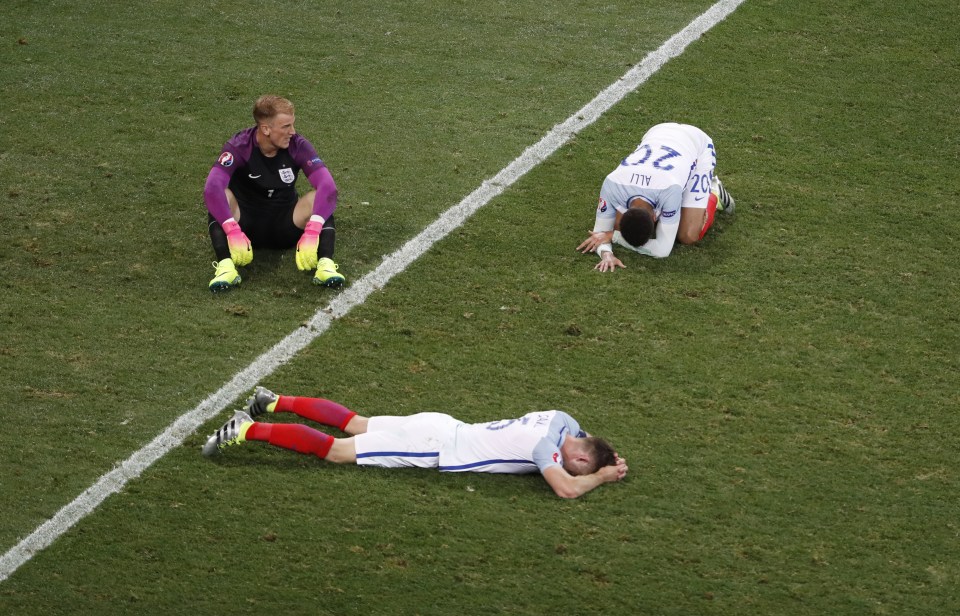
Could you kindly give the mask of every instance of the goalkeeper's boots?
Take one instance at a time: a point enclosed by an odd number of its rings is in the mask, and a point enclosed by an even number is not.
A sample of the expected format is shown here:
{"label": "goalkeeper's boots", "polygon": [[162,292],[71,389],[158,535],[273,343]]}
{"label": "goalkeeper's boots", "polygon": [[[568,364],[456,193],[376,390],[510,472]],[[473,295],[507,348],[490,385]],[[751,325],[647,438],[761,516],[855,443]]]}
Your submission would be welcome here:
{"label": "goalkeeper's boots", "polygon": [[231,257],[218,262],[214,262],[215,271],[215,275],[208,285],[211,292],[216,293],[230,290],[241,283],[241,277]]}
{"label": "goalkeeper's boots", "polygon": [[202,453],[204,456],[211,457],[222,451],[226,447],[244,442],[247,430],[254,423],[252,418],[246,412],[237,410],[232,418],[213,434],[209,438],[202,448]]}
{"label": "goalkeeper's boots", "polygon": [[342,274],[338,273],[338,266],[331,258],[321,258],[318,262],[317,269],[313,279],[314,284],[330,288],[339,288],[343,286],[345,278]]}
{"label": "goalkeeper's boots", "polygon": [[718,201],[717,210],[722,211],[728,214],[732,214],[735,209],[735,200],[723,186],[718,177],[714,177],[710,191],[717,195]]}
{"label": "goalkeeper's boots", "polygon": [[248,398],[246,402],[247,406],[247,411],[251,417],[257,417],[264,413],[270,413],[274,412],[279,396],[266,388],[261,386],[257,386],[253,395]]}

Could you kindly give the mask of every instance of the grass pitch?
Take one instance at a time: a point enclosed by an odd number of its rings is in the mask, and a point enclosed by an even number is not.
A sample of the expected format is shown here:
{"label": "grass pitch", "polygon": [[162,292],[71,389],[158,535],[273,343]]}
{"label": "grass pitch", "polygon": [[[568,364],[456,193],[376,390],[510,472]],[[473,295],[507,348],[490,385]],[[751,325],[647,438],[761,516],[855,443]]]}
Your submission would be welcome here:
{"label": "grass pitch", "polygon": [[[958,606],[956,441],[960,294],[950,247],[956,240],[959,53],[949,27],[959,15],[953,2],[748,2],[600,120],[352,312],[264,384],[279,391],[329,396],[367,414],[444,410],[476,422],[554,406],[569,411],[589,430],[608,437],[631,463],[631,477],[574,502],[560,502],[537,477],[456,476],[337,467],[264,447],[241,447],[212,464],[198,455],[209,425],[0,584],[0,612],[17,614],[236,612],[435,614],[459,613],[948,614]],[[334,297],[297,272],[290,253],[259,253],[237,293],[210,298],[201,188],[222,141],[247,123],[253,98],[270,90],[297,103],[298,129],[315,143],[341,188],[337,261],[354,281],[709,6],[707,1],[664,5],[555,3],[275,3],[269,12],[233,2],[11,3],[0,27],[0,78],[7,110],[0,119],[0,390],[5,429],[0,436],[0,540],[10,547]],[[600,181],[652,123],[683,120],[703,127],[717,142],[720,174],[739,203],[735,218],[721,218],[704,243],[660,261],[623,255],[629,269],[604,277],[573,249],[588,230]]]}

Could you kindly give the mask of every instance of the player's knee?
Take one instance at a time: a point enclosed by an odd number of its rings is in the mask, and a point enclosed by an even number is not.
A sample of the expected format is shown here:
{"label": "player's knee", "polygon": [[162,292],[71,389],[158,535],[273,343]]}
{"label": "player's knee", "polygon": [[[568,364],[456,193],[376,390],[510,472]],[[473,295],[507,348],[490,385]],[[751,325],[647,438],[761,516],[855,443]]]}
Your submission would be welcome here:
{"label": "player's knee", "polygon": [[325,459],[329,462],[340,464],[356,463],[356,450],[353,438],[342,439],[338,438],[334,442],[329,451]]}
{"label": "player's knee", "polygon": [[677,237],[677,241],[685,245],[690,245],[696,243],[700,238],[700,229],[693,230],[681,228],[678,232]]}
{"label": "player's knee", "polygon": [[369,420],[369,418],[357,414],[352,417],[343,428],[344,432],[351,435],[361,434],[367,432]]}

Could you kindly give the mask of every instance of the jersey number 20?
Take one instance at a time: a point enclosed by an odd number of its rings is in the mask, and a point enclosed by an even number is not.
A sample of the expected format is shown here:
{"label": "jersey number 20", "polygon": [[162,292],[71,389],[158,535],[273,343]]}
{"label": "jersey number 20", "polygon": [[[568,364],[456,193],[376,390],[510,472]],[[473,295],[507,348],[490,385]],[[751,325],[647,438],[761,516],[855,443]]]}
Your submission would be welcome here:
{"label": "jersey number 20", "polygon": [[[653,149],[647,144],[640,144],[633,153],[621,161],[621,166],[638,166],[647,163],[653,155]],[[658,147],[663,154],[652,161],[653,168],[666,171],[674,170],[674,164],[663,164],[670,159],[681,156],[679,152],[667,146],[662,145]]]}

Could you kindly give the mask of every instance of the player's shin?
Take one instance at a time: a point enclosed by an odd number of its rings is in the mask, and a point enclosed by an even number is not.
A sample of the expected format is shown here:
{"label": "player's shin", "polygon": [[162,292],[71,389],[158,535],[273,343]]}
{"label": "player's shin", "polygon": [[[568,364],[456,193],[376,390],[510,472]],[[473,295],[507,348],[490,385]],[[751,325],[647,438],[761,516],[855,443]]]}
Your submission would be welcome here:
{"label": "player's shin", "polygon": [[226,234],[218,222],[212,216],[208,216],[208,231],[215,254],[217,262],[219,262],[232,257],[231,256]]}
{"label": "player's shin", "polygon": [[333,436],[300,424],[262,423],[255,423],[247,431],[245,437],[247,441],[264,441],[274,446],[308,455],[314,455],[320,458],[326,458],[335,440]]}
{"label": "player's shin", "polygon": [[715,216],[717,210],[718,198],[716,194],[711,193],[709,197],[706,209],[704,224],[699,234],[698,241],[703,239],[705,235],[714,222]]}
{"label": "player's shin", "polygon": [[291,412],[307,419],[343,430],[356,413],[337,403],[326,399],[280,395],[277,401],[275,412]]}

